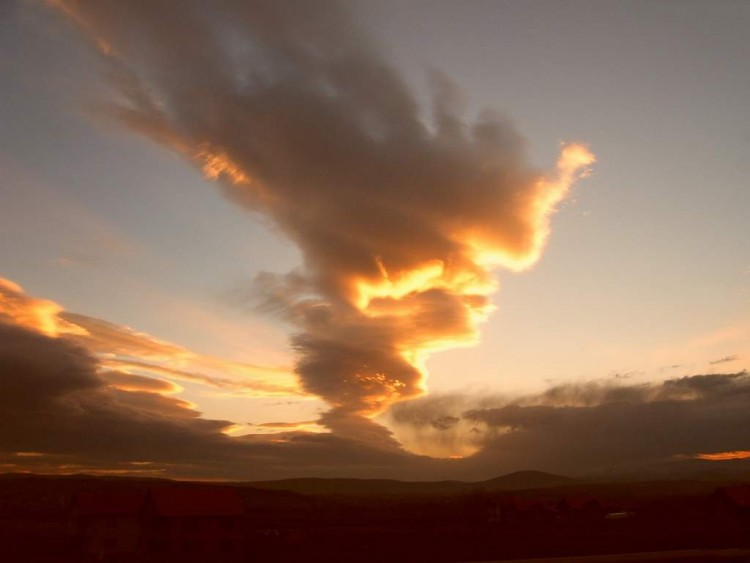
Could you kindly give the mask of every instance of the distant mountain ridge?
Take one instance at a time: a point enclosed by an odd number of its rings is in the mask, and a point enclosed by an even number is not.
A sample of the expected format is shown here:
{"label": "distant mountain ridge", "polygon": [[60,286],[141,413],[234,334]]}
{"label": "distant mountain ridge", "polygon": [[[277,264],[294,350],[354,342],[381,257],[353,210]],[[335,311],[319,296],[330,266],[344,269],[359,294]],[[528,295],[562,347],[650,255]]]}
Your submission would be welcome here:
{"label": "distant mountain ridge", "polygon": [[485,481],[480,484],[484,490],[522,490],[548,488],[581,484],[585,481],[574,478],[538,471],[528,470],[526,471],[519,471]]}
{"label": "distant mountain ridge", "polygon": [[242,484],[255,488],[270,490],[280,490],[306,494],[357,495],[420,495],[449,494],[475,492],[495,492],[551,488],[581,484],[583,481],[568,477],[537,471],[519,471],[481,482],[469,482],[452,480],[440,481],[405,481],[385,479],[321,478],[303,478],[247,482]]}

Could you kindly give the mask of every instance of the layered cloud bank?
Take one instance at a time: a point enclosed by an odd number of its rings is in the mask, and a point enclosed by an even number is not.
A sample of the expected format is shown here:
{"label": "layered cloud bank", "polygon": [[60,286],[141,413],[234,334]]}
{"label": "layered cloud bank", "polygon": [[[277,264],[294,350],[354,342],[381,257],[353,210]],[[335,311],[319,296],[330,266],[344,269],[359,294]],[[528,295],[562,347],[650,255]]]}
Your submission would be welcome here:
{"label": "layered cloud bank", "polygon": [[[539,395],[509,398],[460,396],[429,396],[395,405],[389,412],[396,436],[407,442],[421,440],[447,451],[466,450],[463,459],[438,459],[407,453],[387,430],[364,418],[349,419],[346,431],[323,434],[296,431],[294,426],[276,425],[279,434],[230,437],[231,421],[203,419],[194,406],[173,396],[175,382],[148,369],[131,373],[111,368],[105,337],[91,333],[98,323],[88,322],[85,336],[81,325],[61,323],[60,318],[78,318],[52,302],[26,295],[17,285],[4,279],[0,284],[0,429],[0,471],[86,472],[202,478],[261,479],[301,476],[391,477],[404,479],[487,478],[511,471],[531,468],[575,475],[672,470],[689,463],[745,465],[750,458],[748,430],[750,426],[750,376],[746,373],[701,375],[633,386],[616,381],[557,386]],[[157,340],[119,326],[119,331],[140,343],[140,349]],[[121,339],[111,339],[112,349],[122,349]],[[174,345],[161,342],[157,350]],[[87,347],[87,338],[98,344]]]}
{"label": "layered cloud bank", "polygon": [[325,475],[364,471],[396,471],[414,461],[391,439],[372,444],[290,430],[278,434],[230,438],[234,422],[203,418],[194,405],[171,395],[179,391],[179,382],[188,381],[242,396],[293,396],[302,392],[294,386],[283,384],[284,375],[277,374],[273,382],[262,379],[272,369],[236,363],[196,354],[179,346],[109,322],[68,312],[56,303],[28,295],[19,285],[0,277],[0,428],[0,471],[88,472],[206,478],[269,478],[280,475],[293,475],[299,471]]}
{"label": "layered cloud bank", "polygon": [[11,323],[53,338],[63,337],[95,356],[103,367],[123,373],[116,381],[131,388],[136,385],[137,372],[150,376],[146,384],[150,390],[157,384],[154,378],[163,378],[167,389],[176,390],[179,381],[194,383],[210,388],[219,389],[238,396],[285,396],[302,394],[290,369],[279,366],[265,366],[242,363],[196,353],[177,344],[165,341],[127,327],[96,318],[64,310],[58,303],[28,295],[20,286],[0,276],[0,322]]}
{"label": "layered cloud bank", "polygon": [[51,2],[86,32],[107,60],[117,97],[102,110],[124,125],[176,151],[220,183],[228,198],[268,219],[301,249],[304,265],[288,275],[267,274],[257,279],[253,291],[263,293],[265,306],[283,315],[296,329],[292,342],[298,358],[296,369],[305,392],[319,396],[332,407],[322,420],[334,432],[387,439],[382,429],[367,420],[397,402],[423,394],[426,383],[425,358],[434,351],[475,342],[478,325],[491,311],[490,295],[497,289],[492,270],[498,266],[520,271],[537,261],[548,237],[550,214],[595,158],[583,145],[565,145],[553,170],[540,171],[528,165],[522,140],[509,124],[488,110],[469,121],[458,112],[458,90],[445,76],[433,75],[429,116],[341,1],[183,1],[178,10],[170,0],[98,1],[56,0]]}

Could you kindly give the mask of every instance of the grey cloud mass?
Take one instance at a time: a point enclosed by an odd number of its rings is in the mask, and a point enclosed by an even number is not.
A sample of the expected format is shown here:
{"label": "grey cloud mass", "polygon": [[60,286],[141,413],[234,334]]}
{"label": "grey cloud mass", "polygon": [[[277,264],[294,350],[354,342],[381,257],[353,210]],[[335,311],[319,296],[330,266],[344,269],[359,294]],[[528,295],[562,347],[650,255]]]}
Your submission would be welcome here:
{"label": "grey cloud mass", "polygon": [[469,121],[460,114],[460,89],[437,71],[430,80],[433,102],[426,114],[398,72],[383,57],[343,1],[182,1],[178,10],[170,0],[97,1],[55,0],[55,4],[93,40],[107,62],[117,98],[103,104],[102,111],[124,125],[181,154],[211,178],[220,181],[225,195],[240,205],[267,218],[301,250],[304,264],[292,275],[262,275],[252,290],[265,292],[295,328],[291,343],[298,356],[296,370],[305,391],[322,397],[333,409],[324,421],[339,432],[359,429],[369,436],[374,427],[364,417],[377,414],[395,402],[422,394],[425,387],[424,358],[429,352],[476,340],[476,322],[492,311],[489,295],[497,288],[491,269],[499,264],[519,270],[537,260],[548,234],[548,216],[593,157],[581,145],[564,150],[556,171],[538,171],[527,163],[523,139],[506,121],[489,110]]}
{"label": "grey cloud mass", "polygon": [[[437,440],[451,443],[454,448],[467,441],[478,448],[478,452],[466,459],[465,471],[481,475],[489,466],[508,471],[535,468],[569,474],[639,471],[692,458],[700,454],[750,450],[750,374],[741,373],[698,375],[639,385],[607,382],[595,382],[556,386],[539,395],[511,398],[474,399],[483,405],[470,408],[472,397],[458,396],[429,397],[395,406],[390,413],[398,435],[416,435],[426,441],[431,433],[439,433]],[[457,420],[449,429],[439,423],[447,417]]]}

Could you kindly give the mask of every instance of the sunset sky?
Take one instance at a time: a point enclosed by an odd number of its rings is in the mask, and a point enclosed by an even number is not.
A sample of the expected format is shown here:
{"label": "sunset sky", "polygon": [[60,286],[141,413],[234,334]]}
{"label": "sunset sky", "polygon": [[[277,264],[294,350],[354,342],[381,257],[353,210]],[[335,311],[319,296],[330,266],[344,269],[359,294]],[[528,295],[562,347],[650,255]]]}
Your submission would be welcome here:
{"label": "sunset sky", "polygon": [[169,0],[10,0],[0,10],[0,471],[92,472],[224,479],[318,476],[481,479],[516,470],[535,469],[576,475],[646,470],[696,460],[717,465],[747,463],[750,458],[750,111],[750,5],[740,1],[479,1],[247,1]]}

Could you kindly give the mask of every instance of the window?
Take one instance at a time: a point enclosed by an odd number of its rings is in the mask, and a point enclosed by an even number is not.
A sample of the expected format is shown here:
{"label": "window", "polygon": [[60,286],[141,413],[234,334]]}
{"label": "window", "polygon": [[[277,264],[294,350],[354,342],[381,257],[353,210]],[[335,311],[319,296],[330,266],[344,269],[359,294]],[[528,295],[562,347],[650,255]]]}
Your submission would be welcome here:
{"label": "window", "polygon": [[182,524],[182,529],[187,532],[194,532],[198,530],[200,522],[198,518],[186,518]]}
{"label": "window", "polygon": [[225,531],[231,531],[234,527],[234,519],[230,517],[221,517],[220,522],[221,528]]}
{"label": "window", "polygon": [[150,539],[148,546],[149,551],[153,553],[163,553],[167,551],[167,544],[166,540],[156,539]]}
{"label": "window", "polygon": [[170,523],[168,519],[164,518],[155,518],[153,522],[153,528],[156,533],[160,534],[164,534],[168,532],[170,528]]}

